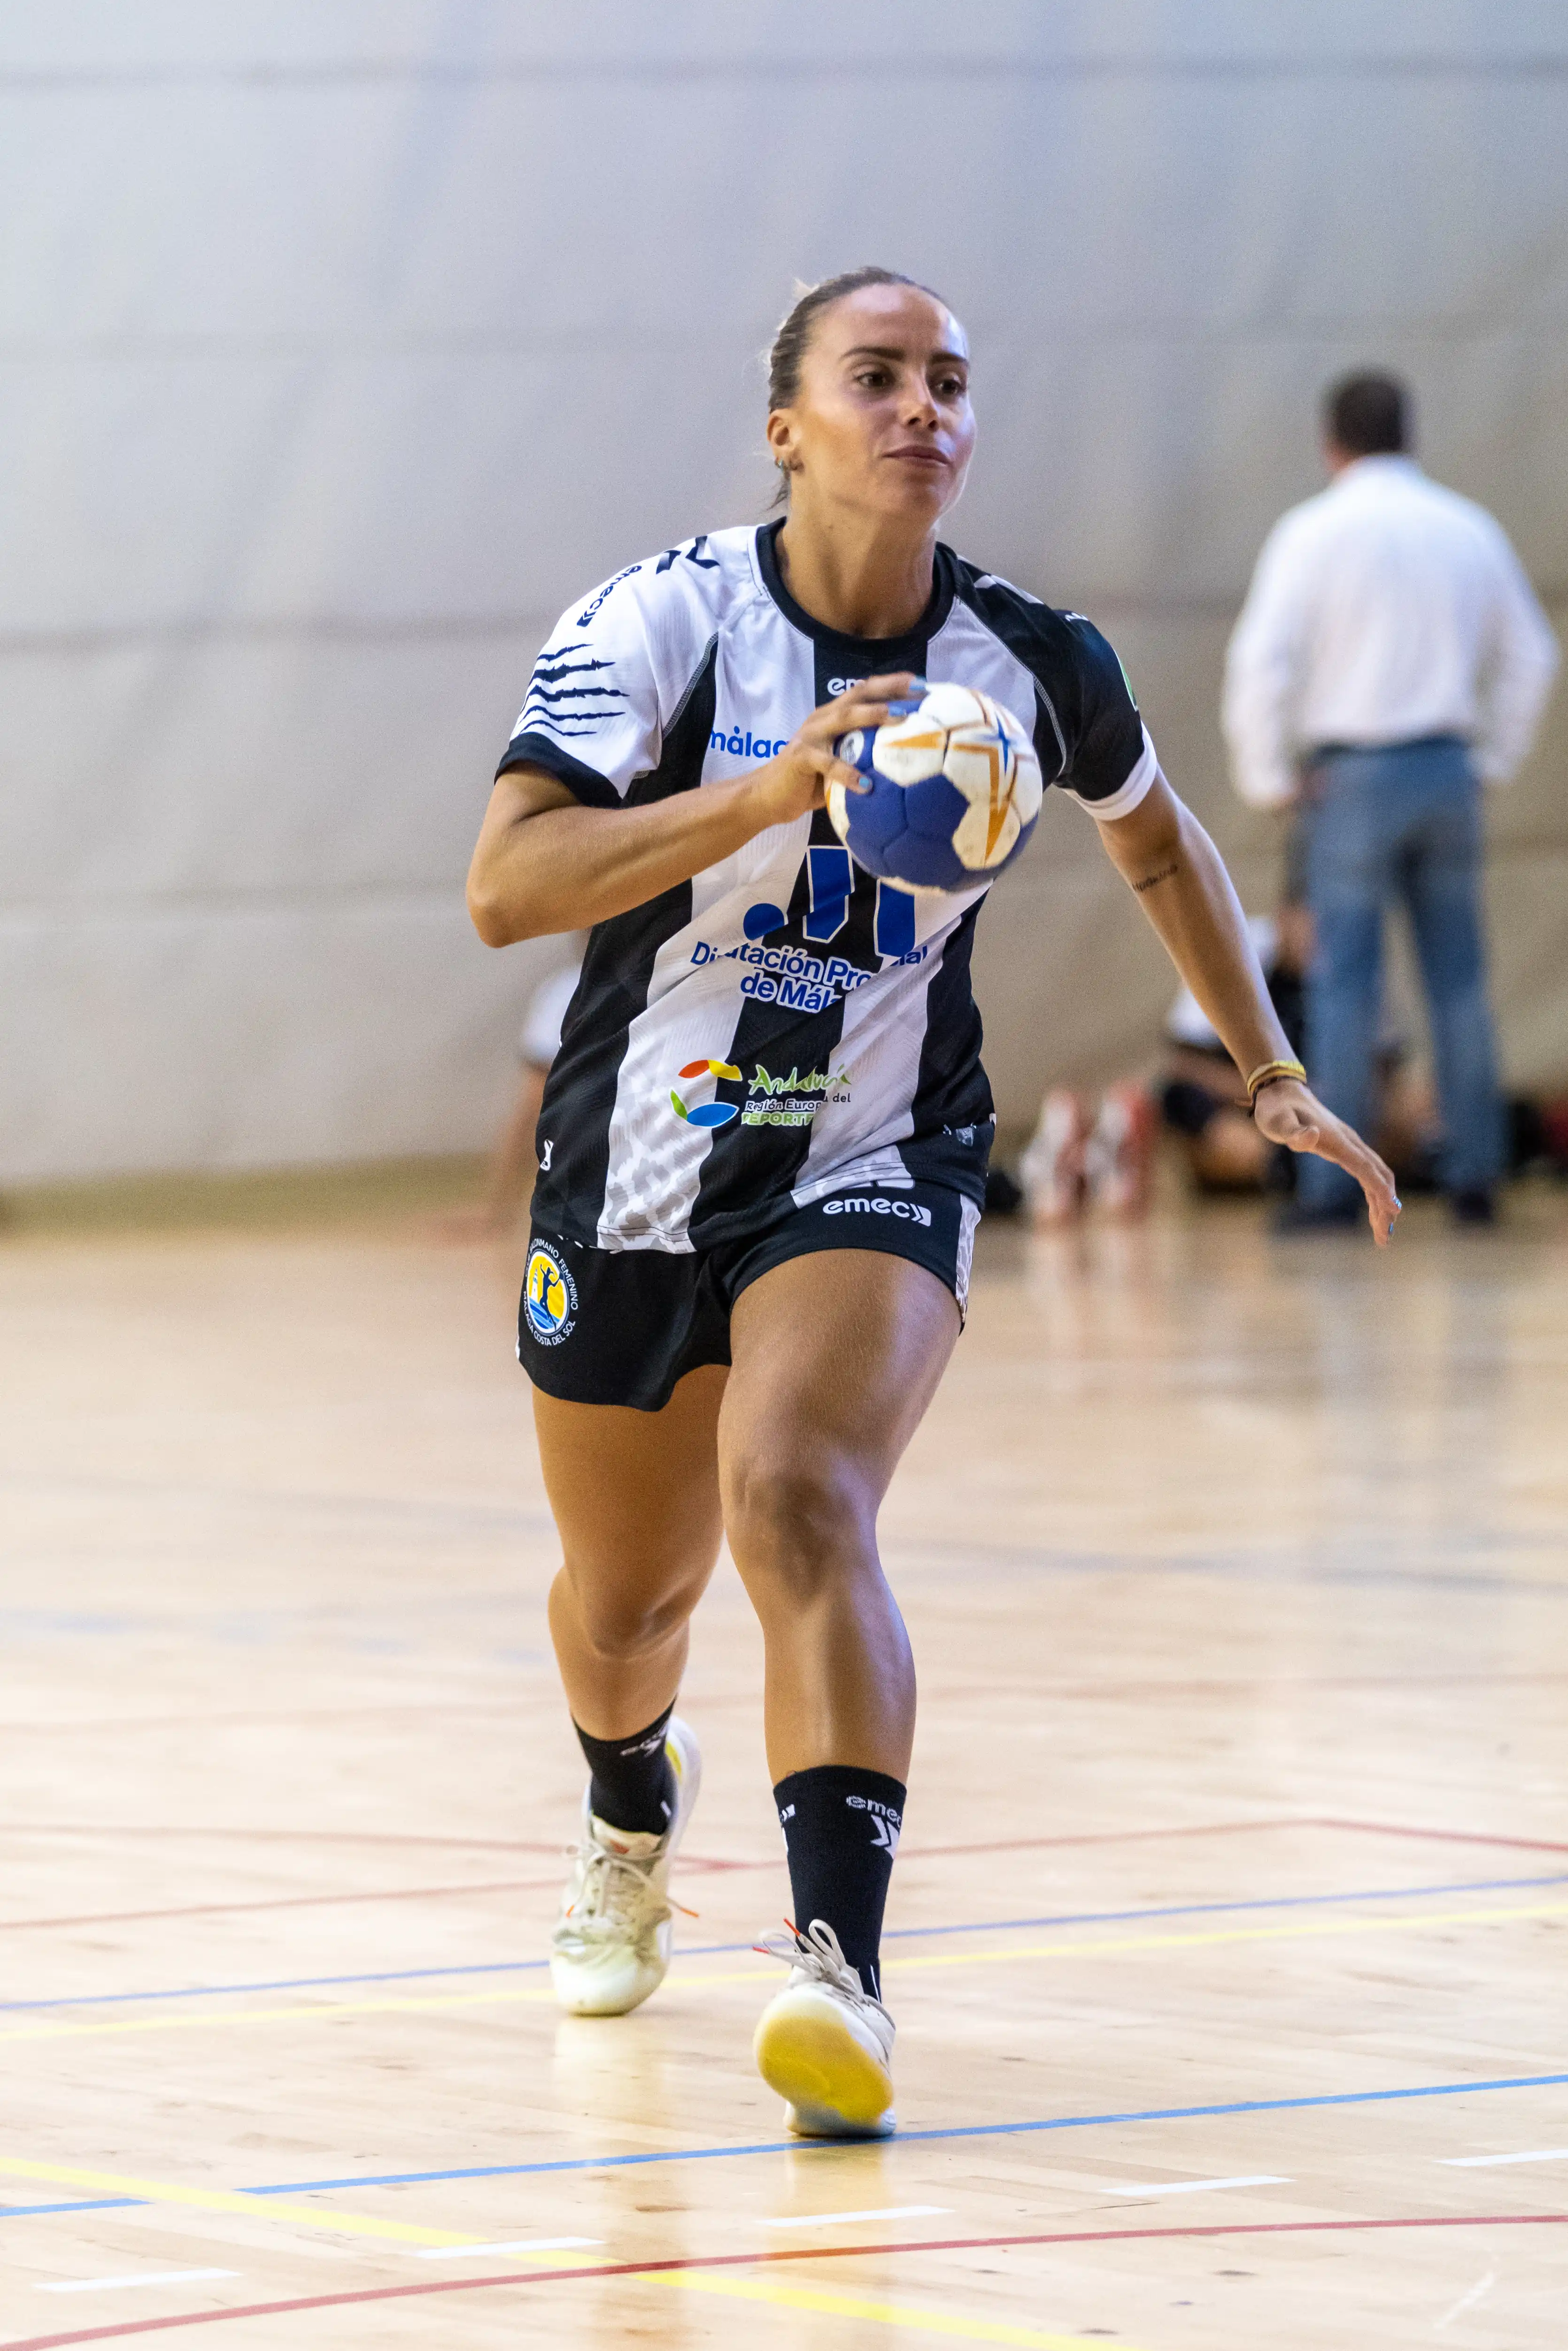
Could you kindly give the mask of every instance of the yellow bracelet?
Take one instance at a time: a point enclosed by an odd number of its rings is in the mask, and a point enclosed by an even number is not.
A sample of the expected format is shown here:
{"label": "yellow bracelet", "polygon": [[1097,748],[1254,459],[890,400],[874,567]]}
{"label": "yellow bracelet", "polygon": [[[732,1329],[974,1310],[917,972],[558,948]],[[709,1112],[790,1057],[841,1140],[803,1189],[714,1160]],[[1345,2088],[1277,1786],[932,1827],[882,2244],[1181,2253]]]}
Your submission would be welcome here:
{"label": "yellow bracelet", "polygon": [[1274,1060],[1260,1065],[1250,1073],[1246,1081],[1249,1106],[1255,1103],[1257,1093],[1264,1086],[1280,1079],[1289,1079],[1305,1081],[1307,1074],[1304,1065],[1297,1060]]}

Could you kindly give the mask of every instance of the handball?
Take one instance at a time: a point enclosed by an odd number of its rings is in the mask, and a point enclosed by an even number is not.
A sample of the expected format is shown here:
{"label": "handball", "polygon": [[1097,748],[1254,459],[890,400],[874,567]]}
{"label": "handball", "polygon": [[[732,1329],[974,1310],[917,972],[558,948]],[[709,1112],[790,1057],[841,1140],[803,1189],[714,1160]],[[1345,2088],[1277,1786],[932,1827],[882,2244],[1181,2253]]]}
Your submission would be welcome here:
{"label": "handball", "polygon": [[927,687],[917,703],[894,704],[891,718],[874,729],[853,729],[836,740],[835,755],[862,776],[870,789],[860,794],[833,780],[826,794],[830,821],[856,861],[873,874],[906,891],[964,892],[994,878],[1024,847],[1039,816],[1042,797],[1041,771],[1029,732],[1009,710],[977,690],[953,684]]}

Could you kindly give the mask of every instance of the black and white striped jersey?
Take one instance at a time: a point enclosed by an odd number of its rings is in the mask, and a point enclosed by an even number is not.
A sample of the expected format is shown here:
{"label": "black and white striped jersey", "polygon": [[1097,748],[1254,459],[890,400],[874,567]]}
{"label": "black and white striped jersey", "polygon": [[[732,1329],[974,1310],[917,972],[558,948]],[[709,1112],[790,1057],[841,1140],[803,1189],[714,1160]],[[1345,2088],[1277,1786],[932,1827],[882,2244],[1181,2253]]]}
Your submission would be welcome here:
{"label": "black and white striped jersey", "polygon": [[[974,925],[988,884],[958,895],[909,895],[858,868],[821,811],[761,833],[731,857],[593,931],[543,1100],[535,1217],[572,1238],[606,1249],[685,1252],[764,1227],[782,1212],[849,1187],[945,1181],[975,1202],[981,1198],[993,1115],[968,969]],[[938,547],[931,605],[908,636],[866,643],[821,627],[797,605],[779,576],[776,524],[706,534],[626,569],[565,612],[539,658],[500,772],[527,763],[548,770],[590,807],[634,806],[741,776],[781,749],[810,711],[867,675],[903,670],[980,689],[1032,723],[1042,771],[1100,819],[1128,813],[1153,783],[1156,760],[1115,653],[1082,615],[1060,612]]]}

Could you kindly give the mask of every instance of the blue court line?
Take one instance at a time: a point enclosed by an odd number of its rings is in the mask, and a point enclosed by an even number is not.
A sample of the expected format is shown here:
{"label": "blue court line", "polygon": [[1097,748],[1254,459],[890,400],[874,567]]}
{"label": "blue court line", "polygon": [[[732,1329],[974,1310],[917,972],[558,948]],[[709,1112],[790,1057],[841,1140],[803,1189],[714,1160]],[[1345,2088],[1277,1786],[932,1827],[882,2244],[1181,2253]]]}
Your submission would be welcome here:
{"label": "blue court line", "polygon": [[[350,1973],[283,1980],[261,1980],[111,1994],[51,1997],[41,1999],[0,2001],[0,2013],[214,1997],[226,1995],[381,1983],[453,1976],[476,1976],[537,1970],[549,1966],[547,1958],[517,1962],[467,1963],[456,1966]],[[709,1947],[715,1952],[748,1948],[741,1946]],[[682,1956],[700,1955],[685,1949]]]}
{"label": "blue court line", "polygon": [[[1034,2134],[1137,2123],[1355,2105],[1568,2085],[1568,2072],[1542,2075],[1431,2085],[1410,2088],[1210,2104],[1174,2108],[1133,2110],[899,2132],[888,2145]],[[785,2152],[831,2153],[852,2142],[805,2142],[793,2137],[787,2140],[455,2169],[290,2181],[238,2191],[260,2198],[409,2184],[430,2184],[462,2179],[630,2168],[653,2164]]]}
{"label": "blue court line", "polygon": [[[1568,1871],[1550,1875],[1322,1894],[1061,1914],[885,1930],[883,1941],[975,1933],[1029,1929],[1399,1899],[1416,1899],[1475,1891],[1526,1889],[1568,1883]],[[549,1965],[547,1958],[521,1961],[484,1963],[282,1980],[267,1980],[124,1993],[0,2001],[0,2013],[226,1996],[239,1994],[536,1971]],[[742,1954],[756,1948],[750,1941],[708,1946],[679,1946],[680,1959]]]}
{"label": "blue court line", "polygon": [[[1037,2134],[1130,2124],[1360,2105],[1568,2085],[1568,2074],[1419,2085],[1411,2088],[1207,2104],[1183,2107],[1116,2111],[1015,2122],[901,2131],[889,2145]],[[781,2153],[827,2155],[866,2142],[808,2142],[793,2137],[782,2141],[748,2143],[525,2163],[289,2181],[244,2189],[235,2192],[262,2199],[391,2186],[438,2184],[472,2179],[605,2170],[658,2164]],[[130,2198],[0,2209],[0,2218],[145,2204],[148,2199]]]}
{"label": "blue court line", "polygon": [[144,2204],[145,2199],[128,2197],[115,2197],[84,2201],[57,2202],[21,2206],[6,2205],[0,2206],[0,2220],[60,2212],[76,2212],[98,2210],[119,2209]]}
{"label": "blue court line", "polygon": [[1443,1885],[1374,1889],[1308,1896],[1249,1898],[1238,1900],[1069,1914],[884,1931],[883,1942],[910,1936],[932,1937],[972,1932],[1047,1928],[1081,1924],[1117,1923],[1173,1917],[1430,1896],[1463,1892],[1519,1889],[1568,1883],[1568,1872],[1544,1876],[1489,1881],[1467,1881]]}

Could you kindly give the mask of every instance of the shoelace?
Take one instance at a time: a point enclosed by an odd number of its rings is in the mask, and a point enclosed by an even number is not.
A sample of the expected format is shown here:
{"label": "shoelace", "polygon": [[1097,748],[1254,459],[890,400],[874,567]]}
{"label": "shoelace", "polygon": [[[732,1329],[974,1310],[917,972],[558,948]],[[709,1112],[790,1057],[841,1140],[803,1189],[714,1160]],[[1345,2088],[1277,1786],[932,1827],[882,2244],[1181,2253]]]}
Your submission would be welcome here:
{"label": "shoelace", "polygon": [[802,1931],[786,1920],[786,1932],[767,1935],[753,1948],[760,1954],[786,1961],[812,1980],[837,1992],[859,2007],[887,2020],[887,2012],[883,2004],[864,1991],[858,1971],[848,1964],[833,1929],[820,1918]]}
{"label": "shoelace", "polygon": [[567,1914],[576,1931],[587,1939],[640,1931],[668,1915],[650,1878],[651,1863],[612,1854],[594,1842],[575,1848],[578,1858],[583,1855],[581,1886]]}

